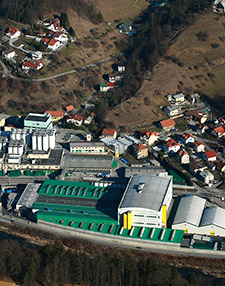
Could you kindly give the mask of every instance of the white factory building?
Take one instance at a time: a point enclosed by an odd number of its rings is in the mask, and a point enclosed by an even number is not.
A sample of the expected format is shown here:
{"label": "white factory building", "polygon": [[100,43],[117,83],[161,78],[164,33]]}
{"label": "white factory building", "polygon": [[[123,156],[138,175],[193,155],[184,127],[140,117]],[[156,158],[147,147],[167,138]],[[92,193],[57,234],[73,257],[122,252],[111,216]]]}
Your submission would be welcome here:
{"label": "white factory building", "polygon": [[23,155],[24,150],[25,146],[24,140],[22,139],[19,140],[15,140],[11,139],[8,144],[8,154],[19,155]]}
{"label": "white factory building", "polygon": [[206,201],[207,200],[196,196],[190,196],[181,198],[179,205],[177,209],[175,217],[172,225],[172,229],[183,229],[187,233],[194,233],[206,235],[216,235],[225,236],[225,219],[224,221],[225,213],[225,209],[215,206],[211,207],[207,207]]}
{"label": "white factory building", "polygon": [[10,139],[16,140],[20,140],[23,139],[23,140],[29,147],[31,144],[31,130],[27,129],[12,129],[12,133],[11,134]]}
{"label": "white factory building", "polygon": [[47,151],[50,149],[53,149],[55,146],[55,136],[56,130],[54,129],[49,129],[51,130],[45,129],[39,129],[32,132],[32,150]]}
{"label": "white factory building", "polygon": [[171,202],[172,198],[172,176],[167,176],[143,175],[145,176],[133,175],[130,179],[123,196],[118,208],[118,218],[120,225],[123,225],[123,227],[129,229],[133,226],[150,227],[157,227],[159,228],[166,227],[167,221],[167,210]]}

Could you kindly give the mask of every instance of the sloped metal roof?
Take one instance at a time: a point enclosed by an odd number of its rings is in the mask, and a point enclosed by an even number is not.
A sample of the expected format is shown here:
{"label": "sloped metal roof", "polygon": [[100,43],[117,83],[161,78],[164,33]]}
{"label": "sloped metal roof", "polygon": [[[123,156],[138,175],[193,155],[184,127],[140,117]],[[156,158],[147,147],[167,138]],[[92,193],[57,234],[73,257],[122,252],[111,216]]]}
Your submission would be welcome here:
{"label": "sloped metal roof", "polygon": [[173,224],[186,223],[187,223],[191,224],[195,226],[199,226],[204,209],[206,200],[202,198],[195,196],[187,196],[189,197],[185,197],[181,198],[176,214],[174,220]]}
{"label": "sloped metal roof", "polygon": [[[144,208],[159,211],[163,202],[163,200],[168,189],[170,181],[172,180],[172,177],[164,178],[166,177],[152,176],[142,176],[134,175],[130,180],[128,184],[124,195],[122,199],[120,204],[120,208],[130,208],[134,207],[139,208]],[[139,184],[145,184],[145,186],[142,193],[138,193],[138,188]]]}
{"label": "sloped metal roof", "polygon": [[213,207],[210,207],[205,209],[203,214],[200,226],[203,227],[203,226],[214,225],[221,227],[225,229],[225,219],[224,221],[225,215],[225,209],[221,208],[217,206]]}

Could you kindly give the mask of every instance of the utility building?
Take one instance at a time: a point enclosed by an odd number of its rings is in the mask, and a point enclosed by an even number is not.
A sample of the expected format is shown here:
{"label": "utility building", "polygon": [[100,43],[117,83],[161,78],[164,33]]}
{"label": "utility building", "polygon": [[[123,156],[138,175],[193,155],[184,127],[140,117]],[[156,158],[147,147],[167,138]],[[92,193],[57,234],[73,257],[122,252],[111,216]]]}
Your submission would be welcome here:
{"label": "utility building", "polygon": [[52,129],[52,118],[50,114],[49,113],[41,114],[29,113],[24,120],[24,128],[27,129],[41,129],[39,128],[48,129]]}
{"label": "utility building", "polygon": [[129,181],[121,201],[118,208],[118,219],[120,224],[125,228],[129,229],[133,226],[152,227],[166,227],[167,221],[167,210],[171,202],[172,198],[172,177],[170,176],[164,177],[151,175],[147,176],[140,176],[136,175],[131,177]]}

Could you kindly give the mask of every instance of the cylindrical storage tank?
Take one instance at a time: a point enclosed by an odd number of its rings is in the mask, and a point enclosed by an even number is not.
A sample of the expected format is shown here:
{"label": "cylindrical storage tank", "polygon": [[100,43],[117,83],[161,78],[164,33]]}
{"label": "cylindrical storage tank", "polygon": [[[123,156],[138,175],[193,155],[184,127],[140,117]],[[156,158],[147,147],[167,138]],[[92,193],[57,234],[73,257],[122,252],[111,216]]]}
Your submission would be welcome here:
{"label": "cylindrical storage tank", "polygon": [[37,139],[35,135],[32,135],[32,150],[36,150],[37,148]]}
{"label": "cylindrical storage tank", "polygon": [[11,139],[15,140],[16,139],[16,135],[15,131],[13,131],[10,137]]}
{"label": "cylindrical storage tank", "polygon": [[14,146],[13,149],[13,154],[18,154],[17,151],[18,153],[17,146]]}
{"label": "cylindrical storage tank", "polygon": [[13,147],[12,146],[8,146],[8,152],[9,154],[13,154]]}
{"label": "cylindrical storage tank", "polygon": [[3,151],[3,153],[7,153],[7,143],[5,142],[0,144],[2,144],[1,150]]}
{"label": "cylindrical storage tank", "polygon": [[31,146],[32,144],[32,134],[30,133],[28,133],[24,136],[26,136],[26,140],[25,141],[28,146]]}
{"label": "cylindrical storage tank", "polygon": [[49,147],[48,140],[48,135],[46,134],[44,134],[42,138],[43,138],[43,150],[46,151],[47,151]]}
{"label": "cylindrical storage tank", "polygon": [[4,143],[0,142],[0,150],[3,150],[3,144]]}
{"label": "cylindrical storage tank", "polygon": [[42,146],[42,137],[43,136],[39,135],[37,137],[37,149],[41,151],[42,149],[43,151]]}
{"label": "cylindrical storage tank", "polygon": [[20,140],[21,136],[21,134],[22,133],[18,132],[16,134],[16,140]]}
{"label": "cylindrical storage tank", "polygon": [[55,147],[55,132],[53,131],[51,131],[49,135],[49,148],[52,149]]}
{"label": "cylindrical storage tank", "polygon": [[19,145],[21,146],[18,146],[17,151],[18,154],[22,155],[23,153],[23,145]]}

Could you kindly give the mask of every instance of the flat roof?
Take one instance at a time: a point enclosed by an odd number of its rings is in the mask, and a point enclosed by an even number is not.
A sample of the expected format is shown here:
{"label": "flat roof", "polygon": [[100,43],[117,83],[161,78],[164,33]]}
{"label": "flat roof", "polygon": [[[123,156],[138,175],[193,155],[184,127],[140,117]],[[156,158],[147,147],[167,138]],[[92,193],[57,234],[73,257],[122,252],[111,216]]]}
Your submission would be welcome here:
{"label": "flat roof", "polygon": [[38,193],[39,187],[40,189],[41,184],[35,183],[28,183],[20,198],[17,203],[18,206],[26,206],[27,208],[31,208],[36,200],[39,194]]}
{"label": "flat roof", "polygon": [[198,227],[199,226],[203,211],[205,206],[206,201],[207,200],[197,196],[189,196],[181,198],[175,217],[173,223],[173,225],[181,223],[188,223]]}
{"label": "flat roof", "polygon": [[36,159],[35,158],[36,162],[35,164],[42,165],[60,165],[63,153],[63,150],[61,149],[51,149],[51,151],[48,159]]}
{"label": "flat roof", "polygon": [[62,161],[62,167],[65,168],[82,168],[91,169],[89,168],[98,169],[111,169],[112,167],[112,162],[113,158],[112,156],[108,156],[96,155],[97,156],[91,155],[75,155],[65,154],[65,155]]}
{"label": "flat roof", "polygon": [[50,116],[48,115],[50,114],[45,113],[47,114],[39,114],[31,113],[27,115],[25,119],[27,121],[33,121],[42,122],[46,122],[48,121]]}
{"label": "flat roof", "polygon": [[70,147],[87,147],[92,146],[96,147],[94,146],[99,147],[97,146],[102,147],[106,145],[102,142],[97,142],[93,141],[89,142],[85,141],[71,141],[70,143]]}
{"label": "flat roof", "polygon": [[[136,175],[131,177],[128,184],[124,195],[119,208],[142,208],[151,209],[156,211],[160,210],[163,200],[168,189],[170,183],[173,177],[164,178],[166,177],[155,176],[151,175],[147,176],[140,176]],[[145,184],[145,186],[142,193],[138,193],[138,188],[139,184]]]}

